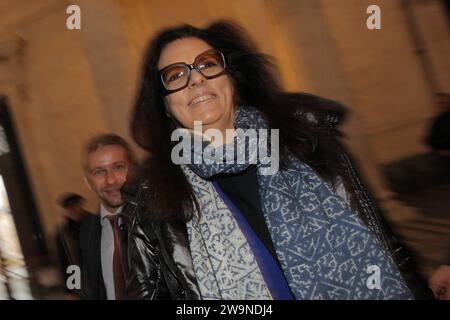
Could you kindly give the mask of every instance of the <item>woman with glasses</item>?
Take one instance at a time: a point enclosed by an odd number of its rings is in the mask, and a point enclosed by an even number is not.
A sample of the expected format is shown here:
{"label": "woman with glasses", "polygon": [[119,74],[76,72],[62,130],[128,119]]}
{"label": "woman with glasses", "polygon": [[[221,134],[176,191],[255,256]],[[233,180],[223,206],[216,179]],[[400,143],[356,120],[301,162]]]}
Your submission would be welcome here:
{"label": "woman with glasses", "polygon": [[145,56],[141,82],[131,125],[134,141],[151,154],[139,179],[128,196],[128,204],[125,210],[132,220],[129,231],[128,259],[130,267],[128,278],[129,298],[160,299],[410,299],[424,297],[429,293],[412,266],[410,257],[388,229],[375,203],[363,184],[349,156],[339,144],[337,126],[344,113],[343,107],[334,102],[307,94],[291,94],[283,92],[275,76],[276,72],[269,58],[256,50],[251,41],[239,27],[225,22],[217,22],[203,29],[186,25],[162,31],[153,39]]}

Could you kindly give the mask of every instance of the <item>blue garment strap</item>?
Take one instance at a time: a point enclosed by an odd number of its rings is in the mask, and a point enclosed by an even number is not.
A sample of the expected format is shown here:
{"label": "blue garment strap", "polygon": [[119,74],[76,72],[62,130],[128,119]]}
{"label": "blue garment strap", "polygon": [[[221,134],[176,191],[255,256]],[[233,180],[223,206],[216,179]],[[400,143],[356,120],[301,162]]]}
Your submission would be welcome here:
{"label": "blue garment strap", "polygon": [[274,300],[295,300],[290,290],[285,277],[283,273],[272,255],[253,230],[243,214],[221,189],[218,182],[214,181],[213,184],[216,190],[232,214],[250,246],[252,250],[265,282]]}

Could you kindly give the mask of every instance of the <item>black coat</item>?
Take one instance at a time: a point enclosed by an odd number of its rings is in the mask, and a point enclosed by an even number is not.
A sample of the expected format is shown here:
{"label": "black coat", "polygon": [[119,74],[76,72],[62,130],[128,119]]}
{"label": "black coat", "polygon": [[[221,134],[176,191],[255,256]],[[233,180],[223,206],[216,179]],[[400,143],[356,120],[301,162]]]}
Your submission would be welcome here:
{"label": "black coat", "polygon": [[[126,192],[126,197],[127,204],[124,209],[130,220],[128,255],[130,269],[127,278],[127,288],[131,298],[146,299],[199,299],[200,295],[192,265],[192,261],[189,251],[189,242],[185,225],[170,223],[155,223],[143,222],[146,214],[151,211],[151,205],[146,202],[146,194],[151,188],[148,182],[144,181],[128,188]],[[408,286],[416,299],[433,299],[432,293],[428,288],[425,281],[418,274],[410,251],[402,244],[391,230],[383,217],[379,208],[359,175],[354,162],[338,140],[337,124],[345,116],[345,108],[338,103],[308,94],[286,94],[282,99],[294,100],[299,107],[295,112],[300,117],[306,116],[320,131],[323,136],[327,136],[332,152],[337,152],[342,165],[341,171],[337,173],[342,179],[351,199],[352,205],[363,221],[392,256]]]}
{"label": "black coat", "polygon": [[81,266],[81,256],[79,242],[80,229],[81,223],[72,219],[67,218],[65,222],[58,232],[57,237],[57,247],[61,268],[62,273],[64,281],[64,287],[65,291],[78,295],[82,294],[77,290],[69,290],[66,285],[69,274],[67,274],[67,270],[70,265],[74,265]]}
{"label": "black coat", "polygon": [[427,141],[429,145],[432,149],[436,151],[443,150],[450,150],[450,110],[440,114],[433,120],[430,132]]}
{"label": "black coat", "polygon": [[80,245],[82,264],[81,269],[83,298],[91,300],[106,300],[106,291],[102,274],[101,259],[101,233],[102,229],[101,227],[99,215],[91,215],[84,220],[80,229]]}

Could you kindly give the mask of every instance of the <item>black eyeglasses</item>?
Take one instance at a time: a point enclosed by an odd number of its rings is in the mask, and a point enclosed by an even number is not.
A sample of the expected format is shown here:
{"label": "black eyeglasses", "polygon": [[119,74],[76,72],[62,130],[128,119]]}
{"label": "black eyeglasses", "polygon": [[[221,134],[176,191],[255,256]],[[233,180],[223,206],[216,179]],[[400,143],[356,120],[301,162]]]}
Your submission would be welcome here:
{"label": "black eyeglasses", "polygon": [[167,95],[183,89],[188,86],[192,70],[194,69],[207,79],[213,79],[225,73],[226,65],[224,56],[221,52],[214,49],[210,49],[198,55],[192,64],[178,63],[171,64],[161,69],[160,74],[162,83],[165,89],[165,94]]}

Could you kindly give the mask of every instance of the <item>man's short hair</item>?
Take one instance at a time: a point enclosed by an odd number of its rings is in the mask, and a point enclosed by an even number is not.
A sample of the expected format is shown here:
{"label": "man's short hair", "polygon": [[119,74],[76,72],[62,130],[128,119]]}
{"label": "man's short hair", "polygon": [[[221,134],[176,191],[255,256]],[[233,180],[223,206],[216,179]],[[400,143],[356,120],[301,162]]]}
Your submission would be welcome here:
{"label": "man's short hair", "polygon": [[96,151],[105,146],[119,146],[125,149],[127,153],[130,162],[133,163],[135,162],[135,158],[133,153],[125,139],[116,134],[110,133],[106,133],[104,134],[100,134],[93,137],[86,143],[82,157],[82,165],[84,170],[87,171],[88,167],[87,166],[87,159],[88,155]]}
{"label": "man's short hair", "polygon": [[436,92],[435,95],[435,97],[442,98],[450,98],[450,93],[444,92]]}

